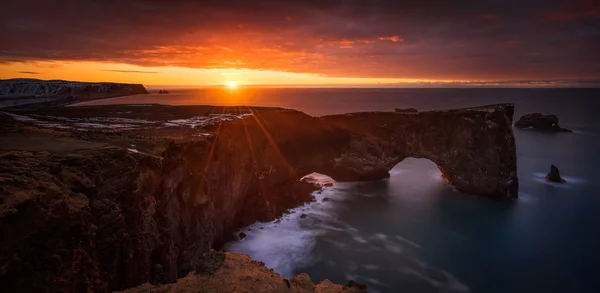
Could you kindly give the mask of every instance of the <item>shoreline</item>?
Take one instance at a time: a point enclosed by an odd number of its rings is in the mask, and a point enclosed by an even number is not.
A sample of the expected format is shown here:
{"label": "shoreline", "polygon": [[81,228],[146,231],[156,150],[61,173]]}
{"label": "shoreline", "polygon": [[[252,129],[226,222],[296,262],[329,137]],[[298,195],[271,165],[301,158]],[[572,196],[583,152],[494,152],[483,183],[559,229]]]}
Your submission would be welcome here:
{"label": "shoreline", "polygon": [[[19,258],[2,259],[8,273],[0,277],[6,288],[23,291],[58,290],[74,291],[79,286],[101,292],[131,288],[147,282],[171,283],[197,269],[201,255],[231,240],[236,230],[256,222],[268,222],[303,204],[315,200],[311,193],[318,188],[312,183],[300,181],[306,174],[314,172],[328,175],[337,181],[371,181],[390,177],[388,170],[407,157],[428,157],[439,165],[451,184],[483,197],[510,200],[512,193],[511,160],[514,154],[514,139],[511,126],[513,105],[504,104],[473,108],[413,113],[389,112],[370,112],[315,117],[290,109],[258,107],[182,106],[150,106],[114,105],[98,107],[26,106],[6,110],[10,115],[0,114],[1,129],[10,138],[0,142],[0,177],[3,195],[0,213],[0,230],[11,239],[0,239],[0,249]],[[470,166],[455,168],[452,164],[470,164],[498,168],[502,178],[480,177],[479,173],[453,173],[448,170],[471,170]],[[473,162],[456,159],[445,161],[447,154],[475,157],[480,161]],[[489,136],[492,145],[483,145],[471,138]],[[440,140],[466,145],[446,145],[447,150],[440,149]],[[32,244],[40,241],[47,243],[43,248]],[[43,281],[30,283],[31,276]],[[427,129],[441,129],[434,133]]]}

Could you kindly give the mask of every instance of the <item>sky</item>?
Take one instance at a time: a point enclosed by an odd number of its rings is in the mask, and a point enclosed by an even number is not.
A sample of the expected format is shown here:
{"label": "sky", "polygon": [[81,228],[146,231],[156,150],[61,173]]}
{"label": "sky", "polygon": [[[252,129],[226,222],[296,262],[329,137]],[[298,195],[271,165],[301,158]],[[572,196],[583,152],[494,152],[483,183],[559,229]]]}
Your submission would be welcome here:
{"label": "sky", "polygon": [[150,85],[218,85],[233,81],[239,84],[320,85],[432,85],[447,84],[470,85],[581,85],[597,83],[600,76],[600,0],[522,0],[518,1],[426,0],[417,1],[383,0],[322,0],[318,1],[244,0],[194,1],[190,0],[4,0],[0,12],[0,78],[26,78],[129,82]]}

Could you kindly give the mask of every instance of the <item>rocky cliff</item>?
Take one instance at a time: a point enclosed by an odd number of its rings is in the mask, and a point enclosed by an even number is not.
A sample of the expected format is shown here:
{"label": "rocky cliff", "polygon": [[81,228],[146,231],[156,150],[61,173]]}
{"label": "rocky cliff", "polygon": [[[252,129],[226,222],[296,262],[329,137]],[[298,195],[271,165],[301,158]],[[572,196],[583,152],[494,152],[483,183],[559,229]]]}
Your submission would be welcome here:
{"label": "rocky cliff", "polygon": [[497,198],[518,197],[518,181],[516,169],[516,146],[511,125],[514,109],[512,103],[471,108],[414,113],[356,113],[323,117],[328,123],[347,130],[352,134],[352,138],[332,162],[318,170],[340,181],[367,180],[389,177],[388,171],[407,157],[424,158],[431,160],[437,165],[445,179],[458,190],[467,193]]}
{"label": "rocky cliff", "polygon": [[[70,121],[80,121],[75,116],[102,108],[61,108],[53,111],[17,112],[24,126],[14,131],[17,136],[29,132],[74,137],[80,139],[131,144],[132,138],[145,142],[172,137],[178,139],[152,154],[115,146],[62,150],[0,151],[0,286],[10,292],[109,291],[129,288],[147,282],[171,282],[198,268],[203,253],[218,247],[233,235],[234,230],[250,223],[275,219],[288,209],[311,200],[310,193],[315,187],[298,179],[314,171],[329,175],[338,180],[374,180],[389,177],[388,170],[407,157],[427,157],[438,165],[446,179],[458,189],[468,193],[497,198],[517,196],[516,157],[512,126],[513,105],[494,105],[480,108],[413,113],[358,113],[315,118],[295,110],[235,107],[209,110],[218,113],[233,112],[235,116],[216,116],[222,120],[190,118],[197,122],[190,137],[189,131],[161,122],[143,123],[152,129],[103,133],[87,129],[83,132],[62,124],[46,124],[41,128],[29,123],[50,117],[58,121],[67,121],[58,115],[70,116]],[[203,111],[201,107],[177,107],[155,106],[151,112],[171,117],[175,114],[186,119]],[[120,119],[160,119],[149,117],[148,107],[129,107],[128,116]],[[96,124],[113,119],[94,119]]]}
{"label": "rocky cliff", "polygon": [[55,80],[19,79],[10,79],[8,80],[0,80],[0,96],[17,97],[72,97],[76,98],[99,97],[108,97],[129,95],[138,94],[149,94],[142,84],[109,83],[103,82],[94,83],[88,82],[78,82]]}

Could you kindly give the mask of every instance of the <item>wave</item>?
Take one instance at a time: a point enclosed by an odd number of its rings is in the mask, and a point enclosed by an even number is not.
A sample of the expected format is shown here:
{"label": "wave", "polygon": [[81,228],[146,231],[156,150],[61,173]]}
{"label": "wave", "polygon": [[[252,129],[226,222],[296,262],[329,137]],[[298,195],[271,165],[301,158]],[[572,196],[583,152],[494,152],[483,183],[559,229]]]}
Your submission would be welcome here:
{"label": "wave", "polygon": [[[298,273],[297,268],[309,268],[316,265],[321,269],[328,268],[343,270],[347,279],[367,284],[370,292],[390,291],[395,287],[390,282],[397,284],[397,279],[383,278],[388,281],[381,280],[381,275],[402,273],[408,282],[417,282],[420,289],[448,292],[469,292],[468,287],[458,281],[449,273],[429,266],[418,258],[421,245],[407,238],[397,234],[375,233],[367,233],[337,218],[338,211],[345,201],[360,194],[350,188],[357,183],[337,183],[333,186],[326,187],[321,191],[314,193],[316,200],[293,210],[279,219],[266,223],[256,223],[241,230],[248,235],[243,239],[225,244],[226,250],[236,251],[248,254],[255,259],[264,262],[266,266],[273,269],[288,279]],[[339,259],[320,256],[314,251],[318,242],[331,249],[354,255],[360,254],[375,257],[372,262],[362,263],[343,257],[340,264]],[[330,200],[323,201],[326,197]],[[377,261],[382,256],[386,257]]]}

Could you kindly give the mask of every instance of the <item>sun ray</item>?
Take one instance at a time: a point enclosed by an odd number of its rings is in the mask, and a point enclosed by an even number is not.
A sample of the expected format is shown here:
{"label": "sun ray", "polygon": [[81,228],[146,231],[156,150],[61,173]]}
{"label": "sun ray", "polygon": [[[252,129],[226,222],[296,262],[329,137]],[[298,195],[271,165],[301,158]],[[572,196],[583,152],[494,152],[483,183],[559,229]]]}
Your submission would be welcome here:
{"label": "sun ray", "polygon": [[252,111],[253,115],[252,116],[256,121],[261,130],[269,142],[269,143],[273,148],[278,155],[280,157],[290,170],[290,171],[294,176],[298,176],[296,170],[292,166],[287,159],[283,154],[272,137],[268,131],[264,126],[258,117],[262,117],[260,113],[260,111]]}
{"label": "sun ray", "polygon": [[[246,139],[248,143],[253,159],[253,168],[257,168],[258,164],[257,165],[258,160],[256,154],[256,153],[252,139],[248,131],[247,125],[247,121],[246,119],[242,119],[242,124],[244,128]],[[261,196],[262,196],[264,201],[268,204],[268,200],[265,195],[265,189],[262,180],[261,181],[258,177],[256,178],[259,184],[260,192]],[[239,111],[240,114],[242,112],[241,111],[240,107],[237,107]],[[248,107],[248,112],[253,112],[249,109]]]}

